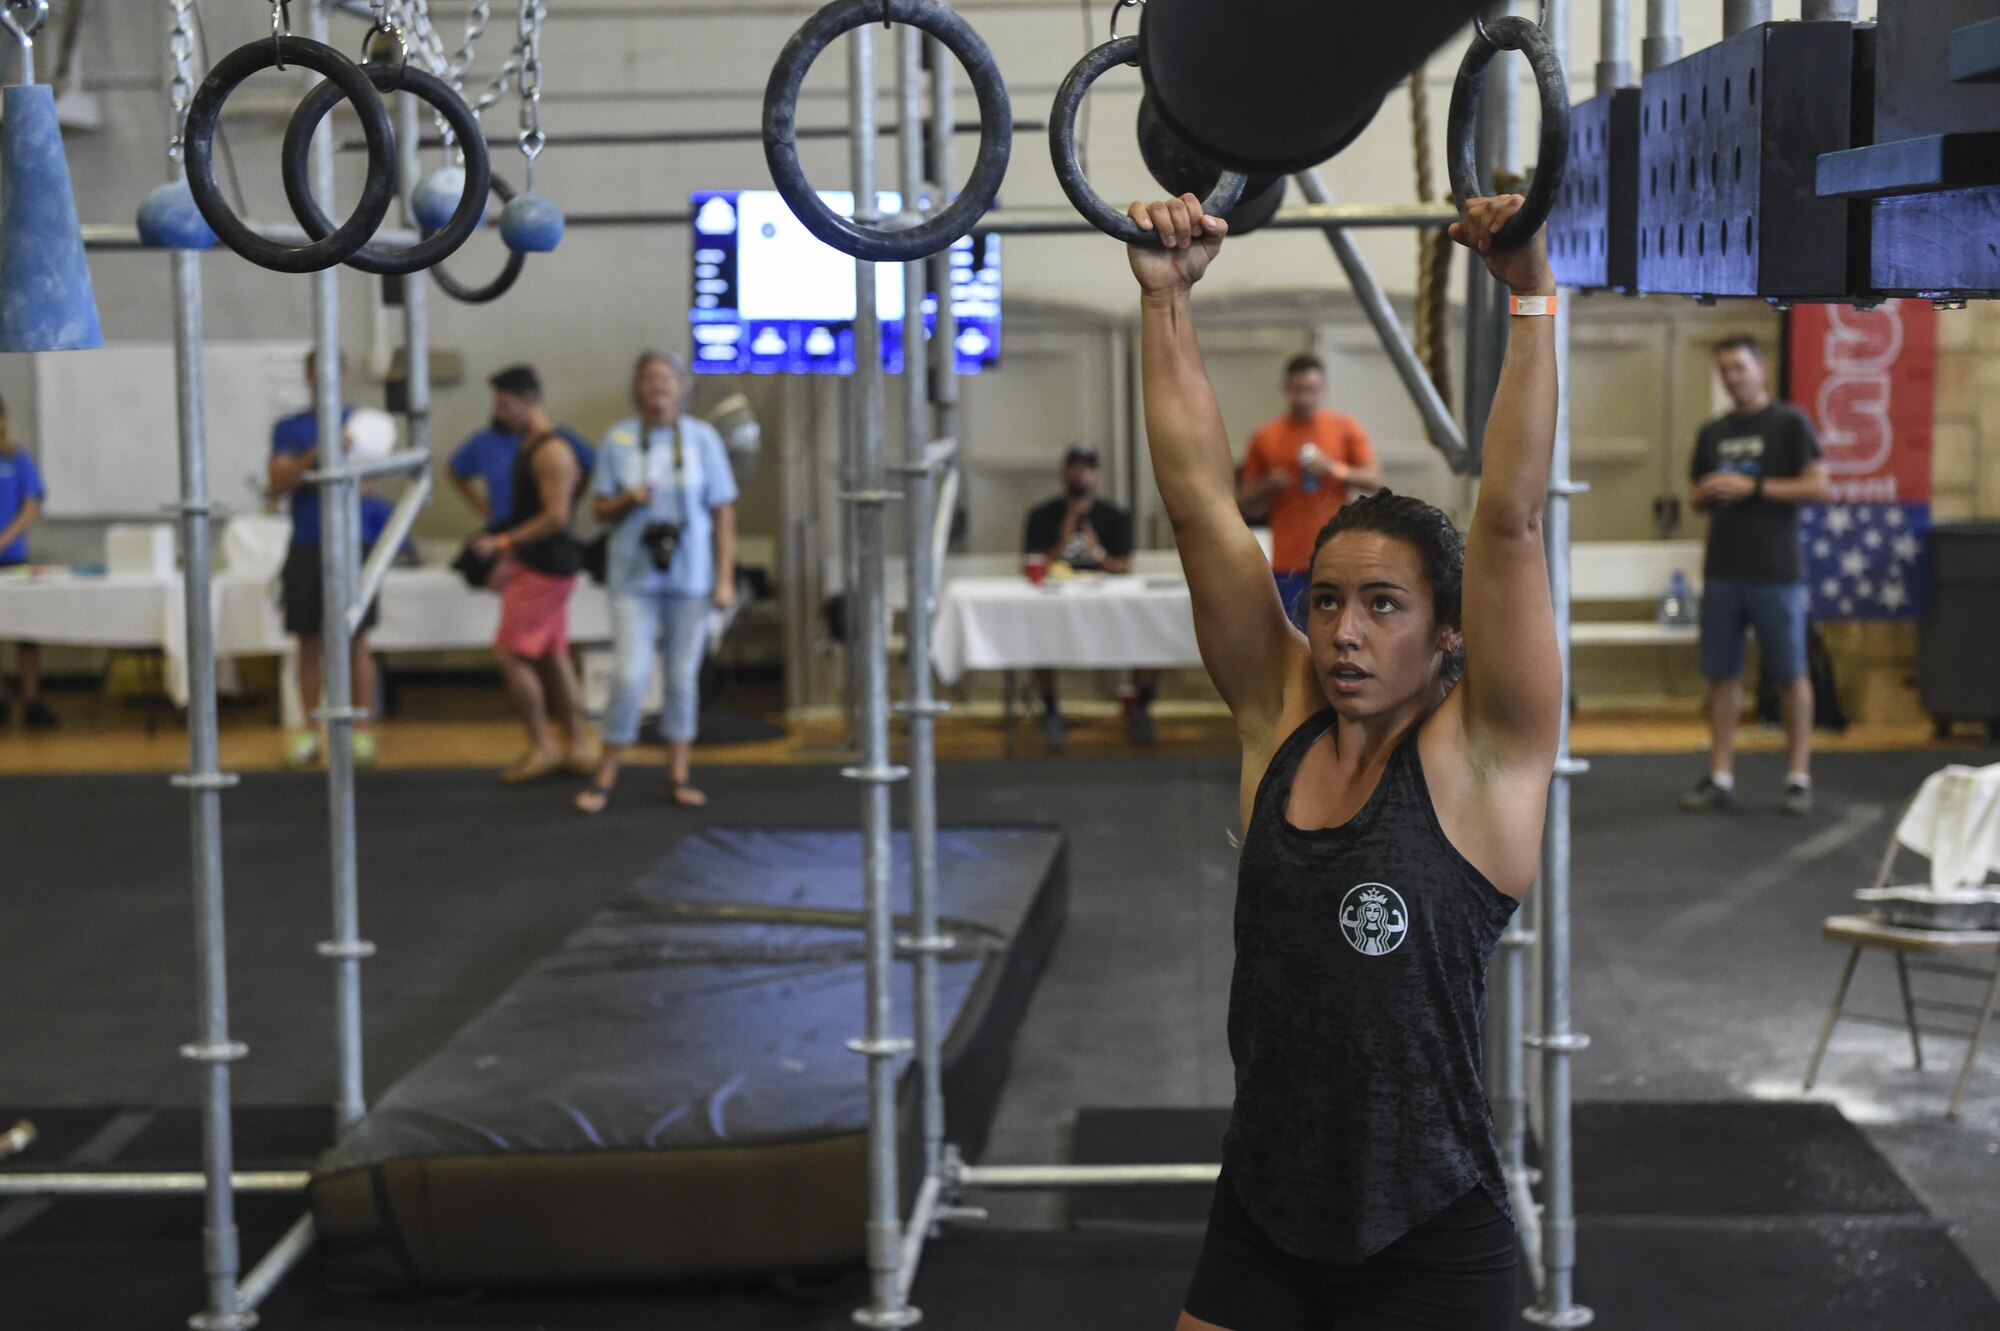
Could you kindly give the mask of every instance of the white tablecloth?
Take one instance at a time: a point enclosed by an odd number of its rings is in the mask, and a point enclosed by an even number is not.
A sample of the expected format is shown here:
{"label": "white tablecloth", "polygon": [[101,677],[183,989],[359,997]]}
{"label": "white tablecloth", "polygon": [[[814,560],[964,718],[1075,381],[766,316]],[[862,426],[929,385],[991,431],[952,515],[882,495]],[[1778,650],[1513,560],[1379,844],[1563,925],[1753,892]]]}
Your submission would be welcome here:
{"label": "white tablecloth", "polygon": [[0,575],[0,641],[25,641],[63,645],[140,648],[159,647],[164,641],[167,627],[165,590],[170,584],[155,576],[129,574],[92,576],[75,574],[63,569],[44,569],[33,573]]}
{"label": "white tablecloth", "polygon": [[[179,577],[140,575],[78,575],[54,569],[31,576],[0,576],[0,641],[23,640],[63,645],[160,649],[167,656],[167,691],[177,705],[185,705],[187,694],[184,594]],[[471,588],[450,569],[391,568],[381,591],[381,621],[371,640],[377,650],[414,653],[477,649],[489,646],[499,622],[499,596]],[[224,573],[211,584],[217,655],[222,658],[285,654],[292,646],[283,630],[273,577]],[[609,600],[604,589],[581,579],[571,603],[570,637],[580,644],[611,640]]]}
{"label": "white tablecloth", "polygon": [[944,584],[931,657],[939,677],[950,684],[972,670],[1007,670],[1039,667],[1077,669],[1172,668],[1199,665],[1188,589],[1183,578],[1160,576],[1133,576],[1046,582],[1038,588],[1019,576],[958,578]]}

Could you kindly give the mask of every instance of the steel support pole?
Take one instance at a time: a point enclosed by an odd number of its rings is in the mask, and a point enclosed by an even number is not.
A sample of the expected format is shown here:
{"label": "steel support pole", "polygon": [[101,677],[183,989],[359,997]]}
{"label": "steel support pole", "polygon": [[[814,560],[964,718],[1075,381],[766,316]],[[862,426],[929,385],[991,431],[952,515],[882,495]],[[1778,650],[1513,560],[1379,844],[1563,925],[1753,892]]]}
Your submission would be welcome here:
{"label": "steel support pole", "polygon": [[[431,388],[427,274],[414,274],[401,282],[405,330],[405,412],[407,429],[406,450],[429,455],[431,451]],[[412,94],[400,96],[398,132],[401,185],[401,212],[405,226],[415,229],[418,224],[411,210],[411,200],[423,174],[418,147],[422,125],[420,111],[423,104]]]}
{"label": "steel support pole", "polygon": [[[907,675],[904,702],[910,782],[907,803],[910,874],[915,931],[914,1029],[921,1084],[922,1160],[926,1181],[935,1176],[941,1161],[944,1136],[938,951],[950,942],[938,934],[935,718],[930,650],[934,607],[932,521],[936,475],[928,460],[927,368],[923,310],[928,261],[917,260],[904,264],[903,359],[903,467],[906,592],[905,629]],[[906,24],[898,29],[900,184],[904,212],[914,212],[924,191],[925,127],[922,72],[924,32]],[[948,284],[939,291],[940,304],[950,302]],[[930,202],[941,204],[941,193],[933,190]]]}
{"label": "steel support pole", "polygon": [[1642,72],[1649,73],[1676,62],[1682,57],[1679,16],[1679,0],[1647,0],[1647,31],[1642,43]]}
{"label": "steel support pole", "polygon": [[1801,18],[1805,20],[1856,21],[1858,14],[1858,0],[1802,0]]}
{"label": "steel support pole", "polygon": [[[332,938],[317,949],[334,963],[337,1075],[334,1114],[337,1133],[351,1128],[364,1115],[360,963],[373,949],[359,938],[357,840],[352,736],[356,716],[350,660],[352,640],[346,614],[356,579],[358,496],[354,478],[346,476],[342,421],[343,390],[339,330],[338,267],[313,275],[313,295],[318,463],[323,597],[322,646],[322,715],[326,725]],[[326,122],[312,140],[312,164],[315,189],[324,206],[333,207],[335,180],[332,127]],[[308,36],[326,42],[329,2],[313,0],[308,9]]]}
{"label": "steel support pole", "polygon": [[198,1331],[232,1331],[255,1323],[243,1315],[236,1295],[241,1249],[235,1217],[230,1064],[248,1051],[229,1036],[221,793],[237,780],[219,769],[215,639],[213,620],[210,503],[207,472],[202,344],[203,314],[200,252],[180,249],[171,254],[175,323],[180,479],[179,506],[188,682],[189,771],[174,782],[188,791],[191,823],[197,995],[197,1038],[180,1052],[201,1065],[204,1217],[203,1250],[209,1307],[189,1320]]}
{"label": "steel support pole", "polygon": [[[1536,1043],[1541,1055],[1543,1136],[1542,1279],[1536,1304],[1526,1315],[1536,1326],[1582,1328],[1595,1320],[1591,1310],[1574,1302],[1576,1235],[1573,1192],[1572,1055],[1588,1043],[1572,1030],[1570,930],[1571,908],[1571,780],[1586,769],[1570,753],[1571,627],[1572,623],[1570,501],[1580,489],[1570,476],[1570,301],[1560,301],[1554,331],[1558,402],[1544,525],[1545,551],[1563,683],[1557,755],[1549,792],[1543,839],[1537,939],[1541,962],[1541,1024]],[[1550,0],[1545,24],[1558,60],[1568,61],[1569,0]]]}
{"label": "steel support pole", "polygon": [[1734,35],[1750,28],[1772,21],[1772,0],[1723,0],[1724,32],[1725,37]]}
{"label": "steel support pole", "polygon": [[[1328,226],[1323,231],[1354,293],[1424,423],[1431,444],[1441,452],[1454,471],[1463,471],[1469,460],[1464,437],[1415,352],[1395,310],[1353,238],[1343,228]],[[1308,169],[1293,176],[1300,190],[1315,205],[1330,205],[1333,200],[1317,170]]]}
{"label": "steel support pole", "polygon": [[[957,332],[949,250],[931,256],[932,285],[938,296],[932,337],[928,352],[932,439],[959,439],[958,419]],[[940,206],[947,200],[955,182],[954,89],[956,58],[937,38],[925,38],[930,68],[929,172],[935,188],[934,197]],[[960,454],[953,453],[950,476],[959,476]],[[946,524],[951,521],[951,510],[947,507]]]}
{"label": "steel support pole", "polygon": [[[863,785],[863,891],[866,914],[866,1035],[850,1045],[867,1058],[869,1184],[866,1244],[872,1301],[853,1315],[859,1326],[902,1328],[921,1319],[903,1298],[896,1091],[898,1060],[911,1050],[911,1041],[893,1035],[893,975],[892,838],[890,786],[906,774],[890,764],[885,590],[887,482],[884,453],[884,379],[874,263],[856,262],[855,380],[859,401],[859,431],[852,448],[854,489],[843,497],[852,508],[857,580],[850,599],[852,660],[859,671],[859,764],[843,773]],[[854,219],[865,224],[879,220],[874,29],[864,24],[848,38]]]}
{"label": "steel support pole", "polygon": [[1632,85],[1635,81],[1631,59],[1630,0],[1600,0],[1600,53],[1595,75],[1595,91],[1599,93]]}

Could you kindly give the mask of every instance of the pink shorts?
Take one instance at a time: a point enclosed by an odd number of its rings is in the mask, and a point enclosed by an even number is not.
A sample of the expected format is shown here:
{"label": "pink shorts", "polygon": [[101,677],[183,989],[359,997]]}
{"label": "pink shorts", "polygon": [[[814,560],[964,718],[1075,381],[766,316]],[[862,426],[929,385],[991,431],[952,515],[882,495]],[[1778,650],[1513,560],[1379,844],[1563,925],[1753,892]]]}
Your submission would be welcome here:
{"label": "pink shorts", "polygon": [[494,643],[496,649],[531,660],[569,651],[567,612],[575,581],[575,575],[557,577],[544,574],[509,559],[500,591],[502,603],[500,620]]}

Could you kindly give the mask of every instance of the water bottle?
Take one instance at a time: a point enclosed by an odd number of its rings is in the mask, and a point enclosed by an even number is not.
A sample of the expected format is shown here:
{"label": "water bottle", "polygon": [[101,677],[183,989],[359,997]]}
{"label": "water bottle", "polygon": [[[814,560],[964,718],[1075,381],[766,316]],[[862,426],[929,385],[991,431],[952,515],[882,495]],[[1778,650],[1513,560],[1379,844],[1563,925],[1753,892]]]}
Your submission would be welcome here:
{"label": "water bottle", "polygon": [[1687,581],[1683,571],[1677,568],[1673,573],[1667,590],[1660,600],[1658,619],[1662,625],[1672,626],[1689,622]]}
{"label": "water bottle", "polygon": [[1319,474],[1311,468],[1309,464],[1316,462],[1320,455],[1315,443],[1308,441],[1301,446],[1298,454],[1299,472],[1299,488],[1302,493],[1313,493],[1320,489],[1322,480]]}

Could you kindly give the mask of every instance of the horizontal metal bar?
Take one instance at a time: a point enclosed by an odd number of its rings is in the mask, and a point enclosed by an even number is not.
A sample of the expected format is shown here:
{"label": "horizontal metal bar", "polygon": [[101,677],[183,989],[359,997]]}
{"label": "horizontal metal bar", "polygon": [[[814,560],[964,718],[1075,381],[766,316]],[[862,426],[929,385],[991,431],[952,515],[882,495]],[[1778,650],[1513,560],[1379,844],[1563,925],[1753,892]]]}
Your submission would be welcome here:
{"label": "horizontal metal bar", "polygon": [[[160,252],[142,241],[134,224],[82,224],[80,230],[86,250]],[[308,243],[308,237],[296,223],[278,223],[251,221],[250,227],[266,239],[283,244],[298,246]],[[372,244],[395,246],[410,246],[422,238],[414,231],[385,225],[375,234]],[[497,226],[497,209],[494,222]]]}
{"label": "horizontal metal bar", "polygon": [[[547,148],[569,148],[672,145],[762,141],[761,127],[706,130],[669,130],[548,134]],[[851,131],[848,125],[797,128],[794,136],[799,139],[845,139]],[[488,136],[488,148],[512,150],[516,145],[515,134]],[[977,135],[982,130],[978,121],[956,121],[953,131],[959,135]],[[1014,121],[1015,132],[1045,132],[1047,127],[1042,121]],[[367,146],[364,140],[342,141],[337,150],[343,153],[364,152]],[[442,138],[426,136],[419,145],[424,149],[438,149],[444,147]],[[884,121],[877,132],[884,136],[898,132],[895,125]]]}
{"label": "horizontal metal bar", "polygon": [[[1848,1022],[1858,1022],[1907,1031],[1911,1024],[1903,1018],[1886,1017],[1868,1013],[1842,1012],[1838,1020]],[[1972,1032],[1928,1025],[1919,1022],[1916,1027],[1919,1033],[1957,1039],[1969,1039]]]}
{"label": "horizontal metal bar", "polygon": [[1150,1186],[1205,1186],[1213,1184],[1219,1175],[1220,1164],[1152,1164],[1091,1166],[1065,1165],[991,1166],[961,1166],[950,1181],[965,1187],[993,1190],[1058,1190],[1075,1188]]}
{"label": "horizontal metal bar", "polygon": [[314,483],[342,479],[363,480],[406,472],[427,472],[432,457],[426,450],[406,449],[386,455],[381,458],[359,463],[351,463],[343,469],[331,470],[315,470],[307,473],[305,479]]}
{"label": "horizontal metal bar", "polygon": [[1932,961],[1917,957],[1910,957],[1904,962],[1908,969],[1928,974],[1947,975],[1974,980],[1984,983],[1991,983],[1995,969],[1974,967],[1956,963]]}
{"label": "horizontal metal bar", "polygon": [[[0,1171],[0,1196],[117,1195],[190,1195],[203,1193],[207,1184],[204,1174],[196,1171],[124,1172],[48,1172]],[[231,1174],[231,1185],[235,1191],[253,1193],[292,1193],[304,1191],[312,1177],[309,1171],[244,1171]]]}
{"label": "horizontal metal bar", "polygon": [[1955,83],[1981,83],[2000,82],[2000,18],[1993,18],[1958,28],[1951,35],[1949,43],[1949,77]]}
{"label": "horizontal metal bar", "polygon": [[[1263,226],[1263,230],[1345,228],[1421,228],[1446,226],[1460,219],[1456,210],[1448,205],[1434,204],[1307,204],[1282,208]],[[1091,231],[1093,227],[1070,207],[1064,206],[1005,208],[991,212],[974,228],[978,234],[1070,234]]]}
{"label": "horizontal metal bar", "polygon": [[244,1278],[239,1284],[237,1298],[239,1309],[247,1312],[256,1310],[283,1279],[310,1251],[316,1239],[313,1217],[308,1214],[300,1217]]}

